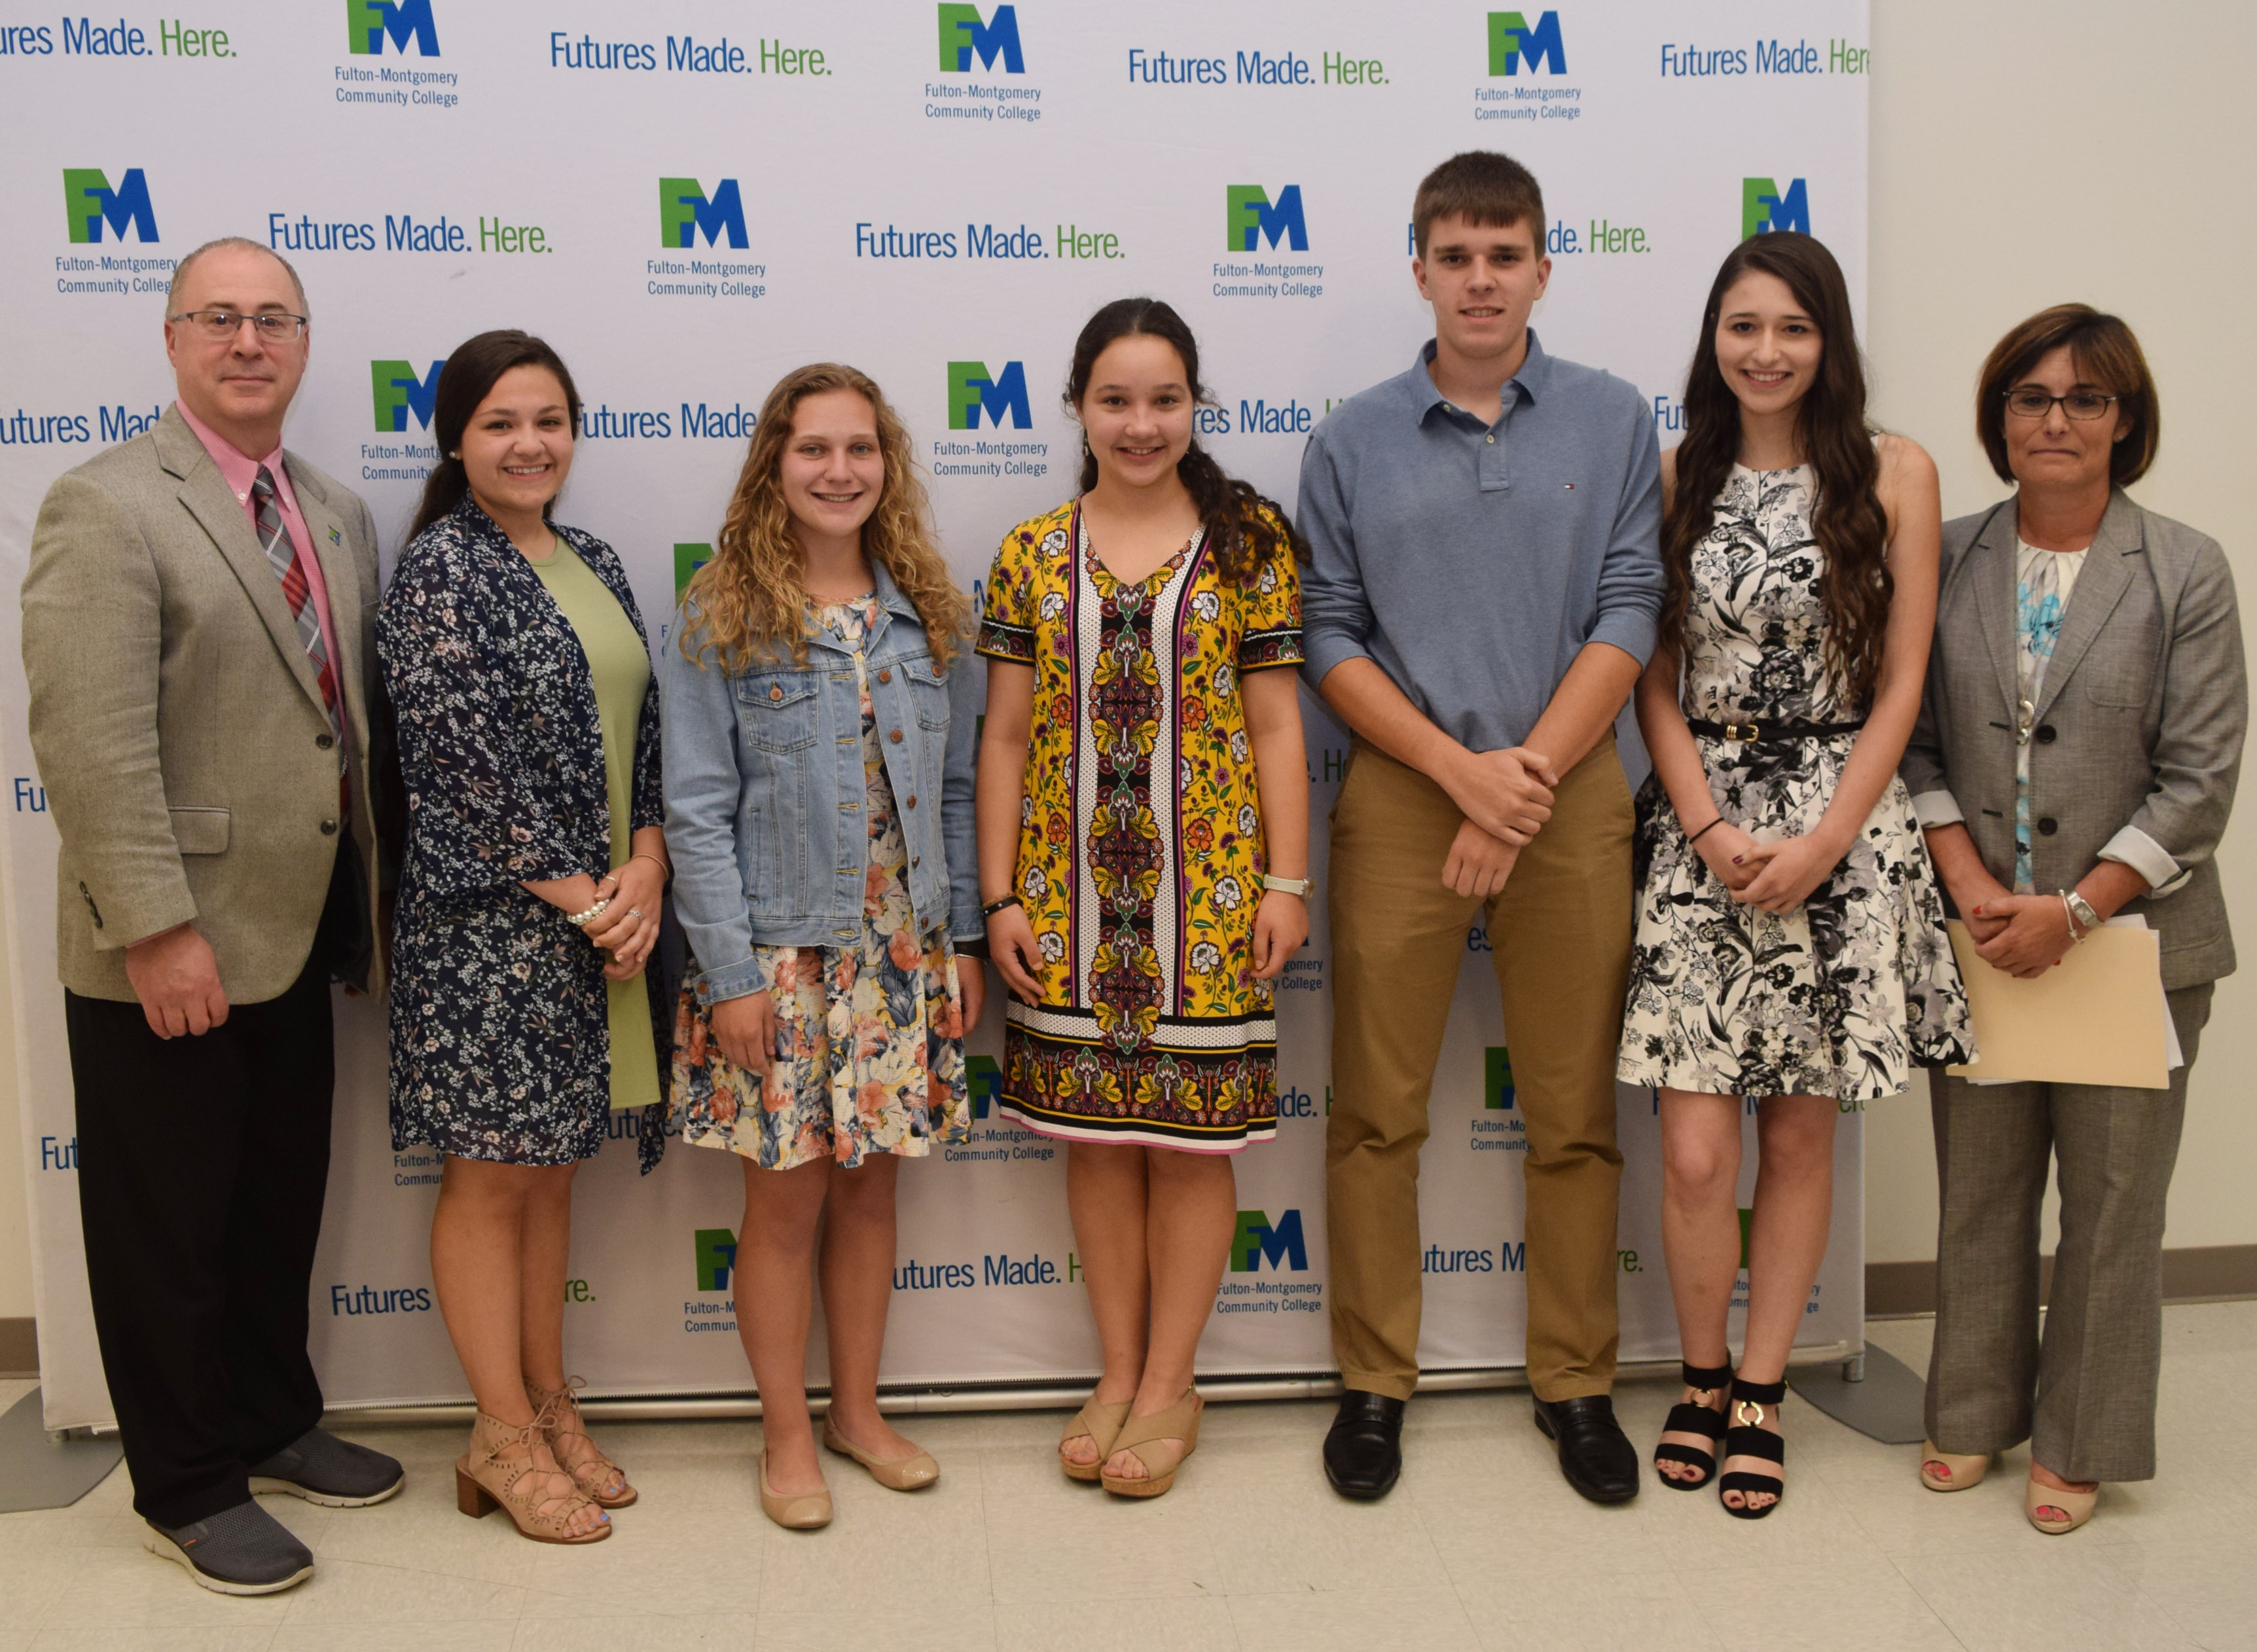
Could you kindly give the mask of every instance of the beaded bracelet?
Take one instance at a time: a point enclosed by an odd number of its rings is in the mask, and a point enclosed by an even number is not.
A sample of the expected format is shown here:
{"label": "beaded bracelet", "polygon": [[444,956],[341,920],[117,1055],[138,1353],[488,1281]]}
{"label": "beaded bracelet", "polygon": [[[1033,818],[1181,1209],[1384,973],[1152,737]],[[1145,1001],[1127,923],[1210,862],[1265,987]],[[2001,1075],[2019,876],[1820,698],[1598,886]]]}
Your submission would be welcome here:
{"label": "beaded bracelet", "polygon": [[597,900],[591,907],[581,913],[566,914],[566,921],[576,928],[584,928],[585,924],[604,913],[610,904],[610,897],[603,897]]}

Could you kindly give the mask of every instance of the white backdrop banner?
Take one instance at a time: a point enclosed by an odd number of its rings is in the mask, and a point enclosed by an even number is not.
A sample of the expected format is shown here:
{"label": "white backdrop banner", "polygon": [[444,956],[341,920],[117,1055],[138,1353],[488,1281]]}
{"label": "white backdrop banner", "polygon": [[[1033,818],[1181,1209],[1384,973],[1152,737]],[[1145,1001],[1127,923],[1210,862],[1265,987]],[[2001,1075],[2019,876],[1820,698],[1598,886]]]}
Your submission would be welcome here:
{"label": "white backdrop banner", "polygon": [[[1096,305],[1133,293],[1168,299],[1199,333],[1215,400],[1199,430],[1221,462],[1291,506],[1305,437],[1336,401],[1404,368],[1432,325],[1408,273],[1412,192],[1427,168],[1460,149],[1504,149],[1544,183],[1553,283],[1535,320],[1546,348],[1637,384],[1669,446],[1702,299],[1718,260],[1744,235],[1794,227],[1829,243],[1863,313],[1867,134],[1865,0],[1680,5],[1634,0],[1493,11],[1481,0],[1390,8],[1335,1],[817,4],[444,0],[233,0],[188,22],[152,11],[61,17],[0,6],[1,287],[12,318],[0,406],[0,585],[11,632],[32,520],[54,477],[149,426],[172,396],[158,329],[173,261],[212,237],[248,235],[293,259],[309,292],[313,360],[287,439],[370,500],[392,557],[430,462],[432,397],[449,350],[475,331],[512,325],[543,334],[573,366],[589,413],[562,516],[614,544],[654,621],[712,540],[761,397],[784,371],[818,358],[853,362],[882,383],[914,434],[952,565],[972,584],[1006,530],[1072,491],[1079,437],[1059,399],[1072,338]],[[973,1140],[906,1168],[888,1383],[1072,1380],[1097,1367],[1065,1198],[1062,1150],[989,1114],[1001,1028],[994,1015],[973,1040],[983,1113]],[[601,1394],[744,1390],[730,1291],[741,1178],[725,1155],[675,1147],[647,1179],[622,1133],[580,1178],[567,1322],[570,1363]],[[312,1302],[315,1349],[329,1397],[344,1405],[461,1397],[463,1388],[432,1294],[426,1242],[439,1165],[389,1142],[380,1008],[340,997],[336,1145]],[[6,912],[48,1426],[108,1419],[82,1267],[70,1073],[53,964],[55,837],[28,745],[20,658],[0,649]],[[1482,933],[1475,928],[1436,1084],[1423,1191],[1429,1368],[1511,1366],[1523,1354],[1522,1132]],[[1328,1082],[1327,937],[1319,926],[1280,994],[1280,1139],[1241,1159],[1239,1232],[1200,1368],[1214,1374],[1329,1371],[1322,1162]],[[1659,1144],[1651,1095],[1621,1092],[1623,1356],[1671,1355],[1676,1345],[1659,1238]],[[1809,1344],[1856,1341],[1862,1320],[1860,1131],[1843,1120],[1833,1246],[1805,1318]],[[1319,819],[1338,783],[1346,737],[1304,695]]]}

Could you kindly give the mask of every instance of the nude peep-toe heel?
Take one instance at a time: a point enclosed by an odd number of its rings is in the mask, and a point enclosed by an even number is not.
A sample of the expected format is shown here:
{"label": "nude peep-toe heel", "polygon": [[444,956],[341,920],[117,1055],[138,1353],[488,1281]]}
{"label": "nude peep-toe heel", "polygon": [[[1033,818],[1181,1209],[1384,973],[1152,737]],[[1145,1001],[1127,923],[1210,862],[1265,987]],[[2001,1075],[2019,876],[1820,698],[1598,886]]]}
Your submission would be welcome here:
{"label": "nude peep-toe heel", "polygon": [[909,1455],[895,1459],[881,1459],[855,1445],[839,1431],[827,1411],[824,1419],[823,1443],[833,1453],[847,1457],[866,1469],[876,1482],[889,1489],[905,1492],[919,1490],[936,1483],[941,1472],[936,1459],[921,1449],[915,1449]]}
{"label": "nude peep-toe heel", "polygon": [[[1144,1478],[1126,1479],[1100,1472],[1100,1482],[1107,1492],[1123,1496],[1150,1499],[1168,1492],[1181,1465],[1196,1449],[1199,1419],[1204,1408],[1203,1398],[1192,1388],[1167,1410],[1144,1417],[1131,1416],[1114,1442],[1108,1456],[1124,1451],[1131,1451],[1148,1471]],[[1171,1438],[1183,1441],[1180,1451],[1173,1451],[1164,1443]]]}
{"label": "nude peep-toe heel", "polygon": [[[1093,1395],[1066,1424],[1060,1440],[1060,1465],[1066,1477],[1082,1483],[1098,1483],[1101,1477],[1101,1465],[1114,1449],[1114,1443],[1122,1430],[1131,1408],[1131,1402],[1101,1402]],[[1099,1448],[1095,1457],[1085,1464],[1065,1456],[1063,1447],[1078,1437],[1091,1437]]]}
{"label": "nude peep-toe heel", "polygon": [[768,1477],[765,1451],[759,1458],[759,1491],[762,1511],[775,1523],[788,1529],[811,1530],[826,1527],[833,1518],[832,1496],[827,1486],[819,1492],[782,1494],[772,1489]]}
{"label": "nude peep-toe heel", "polygon": [[[1919,1471],[1921,1482],[1928,1490],[1945,1493],[1970,1488],[1985,1479],[1991,1459],[1987,1454],[1966,1454],[1943,1451],[1930,1441],[1925,1441]],[[1941,1474],[1931,1472],[1931,1469],[1942,1469]]]}
{"label": "nude peep-toe heel", "polygon": [[[569,1523],[580,1510],[595,1505],[578,1489],[561,1497],[544,1493],[545,1485],[557,1471],[536,1468],[529,1448],[540,1439],[538,1421],[514,1427],[481,1410],[476,1415],[470,1450],[455,1464],[458,1510],[477,1519],[498,1507],[506,1514],[520,1535],[537,1542],[576,1546],[607,1539],[613,1531],[607,1513],[588,1530],[574,1532]],[[520,1445],[527,1447],[527,1457],[502,1459],[499,1452]]]}
{"label": "nude peep-toe heel", "polygon": [[[2032,1526],[2045,1535],[2063,1535],[2079,1528],[2091,1518],[2098,1504],[2098,1488],[2087,1492],[2070,1491],[2042,1486],[2034,1477],[2026,1483],[2025,1513]],[[2047,1518],[2043,1510],[2056,1510],[2063,1518]]]}

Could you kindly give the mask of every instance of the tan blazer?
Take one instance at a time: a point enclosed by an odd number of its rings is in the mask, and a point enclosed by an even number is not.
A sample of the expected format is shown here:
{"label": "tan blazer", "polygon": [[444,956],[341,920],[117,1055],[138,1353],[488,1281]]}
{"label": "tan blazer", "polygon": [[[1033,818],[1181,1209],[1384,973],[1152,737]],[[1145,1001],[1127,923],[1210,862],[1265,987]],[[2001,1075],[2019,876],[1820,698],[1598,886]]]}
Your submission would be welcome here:
{"label": "tan blazer", "polygon": [[[368,882],[363,912],[373,913],[379,863],[371,771],[378,561],[373,520],[361,498],[294,454],[284,460],[327,584],[347,718],[352,818],[340,822],[336,743],[282,589],[244,508],[175,408],[146,433],[95,457],[55,481],[38,515],[22,596],[22,650],[30,693],[30,736],[60,842],[57,912],[59,976],[81,996],[131,1001],[124,947],[190,919],[212,944],[230,1002],[255,1003],[280,996],[305,969],[329,886],[341,830],[352,833]],[[350,979],[366,991],[381,991],[381,966],[370,934]]]}
{"label": "tan blazer", "polygon": [[[2231,572],[2219,545],[2188,526],[2140,507],[2119,489],[2114,493],[2073,589],[2033,718],[2031,776],[2034,886],[2042,893],[2073,885],[2120,829],[2136,828],[2178,864],[2180,874],[2124,908],[2158,929],[2165,987],[2188,987],[2232,973],[2236,960],[2215,853],[2230,816],[2247,720],[2247,688],[2240,627]],[[1950,793],[1988,869],[2004,883],[2013,881],[2018,690],[2015,609],[2017,517],[2013,499],[1944,525],[1937,620],[1921,712],[1900,769],[1912,794]]]}

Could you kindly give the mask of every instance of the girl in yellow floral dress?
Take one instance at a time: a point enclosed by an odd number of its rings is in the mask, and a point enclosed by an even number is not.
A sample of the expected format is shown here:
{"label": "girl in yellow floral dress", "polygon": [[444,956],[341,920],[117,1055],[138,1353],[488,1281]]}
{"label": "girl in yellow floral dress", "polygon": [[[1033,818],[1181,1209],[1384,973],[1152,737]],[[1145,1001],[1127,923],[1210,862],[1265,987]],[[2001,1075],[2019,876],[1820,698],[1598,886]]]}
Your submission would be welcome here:
{"label": "girl in yellow floral dress", "polygon": [[1079,498],[1011,531],[994,560],[978,648],[991,662],[978,794],[981,893],[991,957],[1010,991],[1001,1111],[1030,1130],[1067,1140],[1069,1204],[1105,1357],[1105,1376],[1060,1444],[1064,1471],[1128,1496],[1163,1493],[1196,1442],[1199,1409],[1192,1365],[1236,1225],[1232,1153],[1276,1133],[1274,981],[1307,933],[1307,778],[1293,667],[1301,660],[1296,537],[1280,509],[1224,473],[1192,440],[1200,389],[1195,341],[1170,306],[1133,298],[1099,310],[1077,342],[1067,398],[1086,435]]}
{"label": "girl in yellow floral dress", "polygon": [[691,580],[662,660],[676,904],[698,966],[680,1005],[675,1080],[684,1140],[740,1156],[746,1203],[734,1265],[738,1324],[763,1403],[762,1507],[780,1525],[824,1525],[832,1513],[805,1398],[805,1367],[818,1235],[832,1388],[822,1442],[897,1491],[932,1485],[940,1467],[878,1413],[876,1383],[895,1254],[895,1189],[899,1161],[968,1136],[971,1119],[962,1038],[981,1007],[981,968],[956,949],[981,946],[971,801],[975,716],[964,603],[931,539],[904,431],[874,383],[853,369],[822,364],[787,375],[764,405],[711,561]]}

